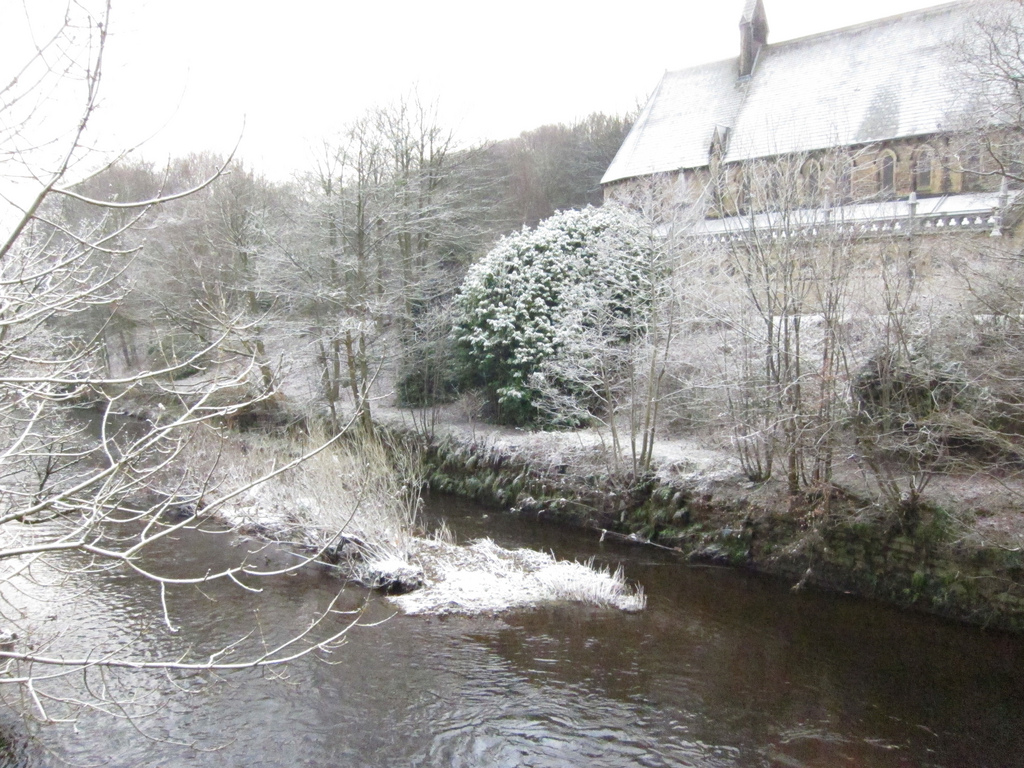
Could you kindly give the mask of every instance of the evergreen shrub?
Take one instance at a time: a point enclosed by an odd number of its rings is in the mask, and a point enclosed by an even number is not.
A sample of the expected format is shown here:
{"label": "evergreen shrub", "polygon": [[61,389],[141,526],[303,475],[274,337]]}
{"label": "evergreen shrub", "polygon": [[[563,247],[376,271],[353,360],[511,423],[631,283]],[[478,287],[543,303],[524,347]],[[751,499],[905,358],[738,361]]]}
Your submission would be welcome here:
{"label": "evergreen shrub", "polygon": [[[582,360],[593,350],[595,336],[607,345],[626,342],[636,333],[650,300],[651,235],[636,218],[619,208],[590,208],[560,212],[529,229],[502,238],[490,252],[469,270],[456,301],[453,335],[467,384],[483,387],[493,400],[500,422],[519,425],[540,423],[538,377],[547,376],[544,387],[552,386],[550,370],[541,374],[545,362],[567,349]],[[571,387],[571,381],[555,382],[554,386]]]}

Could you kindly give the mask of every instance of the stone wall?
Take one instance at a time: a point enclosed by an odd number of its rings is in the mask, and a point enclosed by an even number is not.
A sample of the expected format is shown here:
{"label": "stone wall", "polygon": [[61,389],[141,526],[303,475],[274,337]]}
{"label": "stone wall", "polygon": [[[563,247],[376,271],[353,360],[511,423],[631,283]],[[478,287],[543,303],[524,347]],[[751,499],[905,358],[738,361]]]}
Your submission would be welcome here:
{"label": "stone wall", "polygon": [[652,476],[638,480],[581,474],[571,466],[554,466],[474,443],[447,442],[430,445],[426,452],[429,484],[432,491],[457,495],[526,516],[551,519],[678,551],[681,558],[739,567],[787,578],[797,588],[813,588],[864,597],[969,623],[1012,631],[1024,631],[1024,552],[956,539],[948,516],[940,510],[927,510],[912,522],[882,512],[866,501],[842,496],[793,500],[756,491],[746,495],[735,488],[709,489],[662,483]]}

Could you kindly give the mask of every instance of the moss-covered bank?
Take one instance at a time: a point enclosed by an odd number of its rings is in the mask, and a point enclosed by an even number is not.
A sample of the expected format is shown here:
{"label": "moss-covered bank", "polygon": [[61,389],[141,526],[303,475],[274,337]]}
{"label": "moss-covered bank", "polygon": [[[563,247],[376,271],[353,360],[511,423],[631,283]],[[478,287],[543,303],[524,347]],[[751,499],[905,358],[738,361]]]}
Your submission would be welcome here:
{"label": "moss-covered bank", "polygon": [[520,514],[547,517],[575,525],[608,531],[678,550],[685,558],[736,566],[789,578],[796,588],[812,587],[871,598],[969,623],[1018,632],[1024,631],[1024,553],[960,537],[946,512],[926,509],[911,521],[887,513],[868,502],[836,493],[828,497],[786,498],[760,487],[709,489],[659,481],[656,477],[624,478],[578,472],[573,467],[535,464],[517,455],[483,445],[448,440],[428,446],[425,457],[431,490],[458,495]]}

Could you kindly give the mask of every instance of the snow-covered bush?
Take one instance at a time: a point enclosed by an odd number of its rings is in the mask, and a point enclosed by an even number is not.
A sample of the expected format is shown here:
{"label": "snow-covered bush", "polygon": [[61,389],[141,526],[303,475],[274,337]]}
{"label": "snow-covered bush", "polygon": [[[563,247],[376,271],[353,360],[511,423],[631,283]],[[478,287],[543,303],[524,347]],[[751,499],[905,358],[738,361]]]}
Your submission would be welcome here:
{"label": "snow-covered bush", "polygon": [[538,421],[537,399],[542,388],[572,387],[572,382],[551,381],[551,371],[542,371],[545,362],[565,350],[572,350],[577,362],[585,366],[589,354],[598,355],[595,344],[621,344],[643,332],[643,319],[650,302],[651,264],[650,234],[635,217],[616,207],[560,212],[531,229],[505,237],[469,271],[456,302],[454,336],[468,377],[474,384],[486,388],[497,406],[499,421],[522,424]]}
{"label": "snow-covered bush", "polygon": [[614,571],[594,565],[593,559],[586,563],[557,560],[552,554],[526,549],[504,549],[489,539],[481,539],[462,546],[423,538],[417,540],[416,563],[423,568],[425,588],[389,598],[407,614],[463,614],[470,615],[524,609],[552,603],[571,602],[630,612],[642,611],[646,606],[646,597],[642,586],[627,582],[621,566]]}

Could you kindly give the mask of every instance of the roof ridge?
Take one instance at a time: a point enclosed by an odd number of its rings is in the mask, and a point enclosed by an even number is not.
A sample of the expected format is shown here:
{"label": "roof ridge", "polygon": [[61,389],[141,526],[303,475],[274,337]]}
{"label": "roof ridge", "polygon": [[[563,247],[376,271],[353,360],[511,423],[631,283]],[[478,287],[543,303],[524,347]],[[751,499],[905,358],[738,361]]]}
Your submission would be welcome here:
{"label": "roof ridge", "polygon": [[[877,19],[873,19],[844,27],[830,29],[780,41],[766,44],[764,48],[774,51],[794,43],[799,43],[840,33],[847,33],[854,30],[865,29],[888,22],[914,16],[926,15],[946,9],[962,6],[990,4],[995,4],[1004,0],[951,0],[953,1],[910,11],[903,12]],[[739,56],[731,56],[673,69],[666,69],[663,75],[675,74],[692,71],[736,61]]]}
{"label": "roof ridge", "polygon": [[[768,48],[776,48],[793,43],[802,42],[819,37],[824,37],[839,33],[848,33],[855,30],[864,29],[882,25],[897,20],[902,20],[918,16],[928,15],[955,7],[986,4],[975,0],[952,0],[952,1],[894,14],[880,18],[872,19],[843,27],[839,27],[812,33],[794,38],[790,38],[767,44]],[[988,0],[989,5],[995,0]]]}

